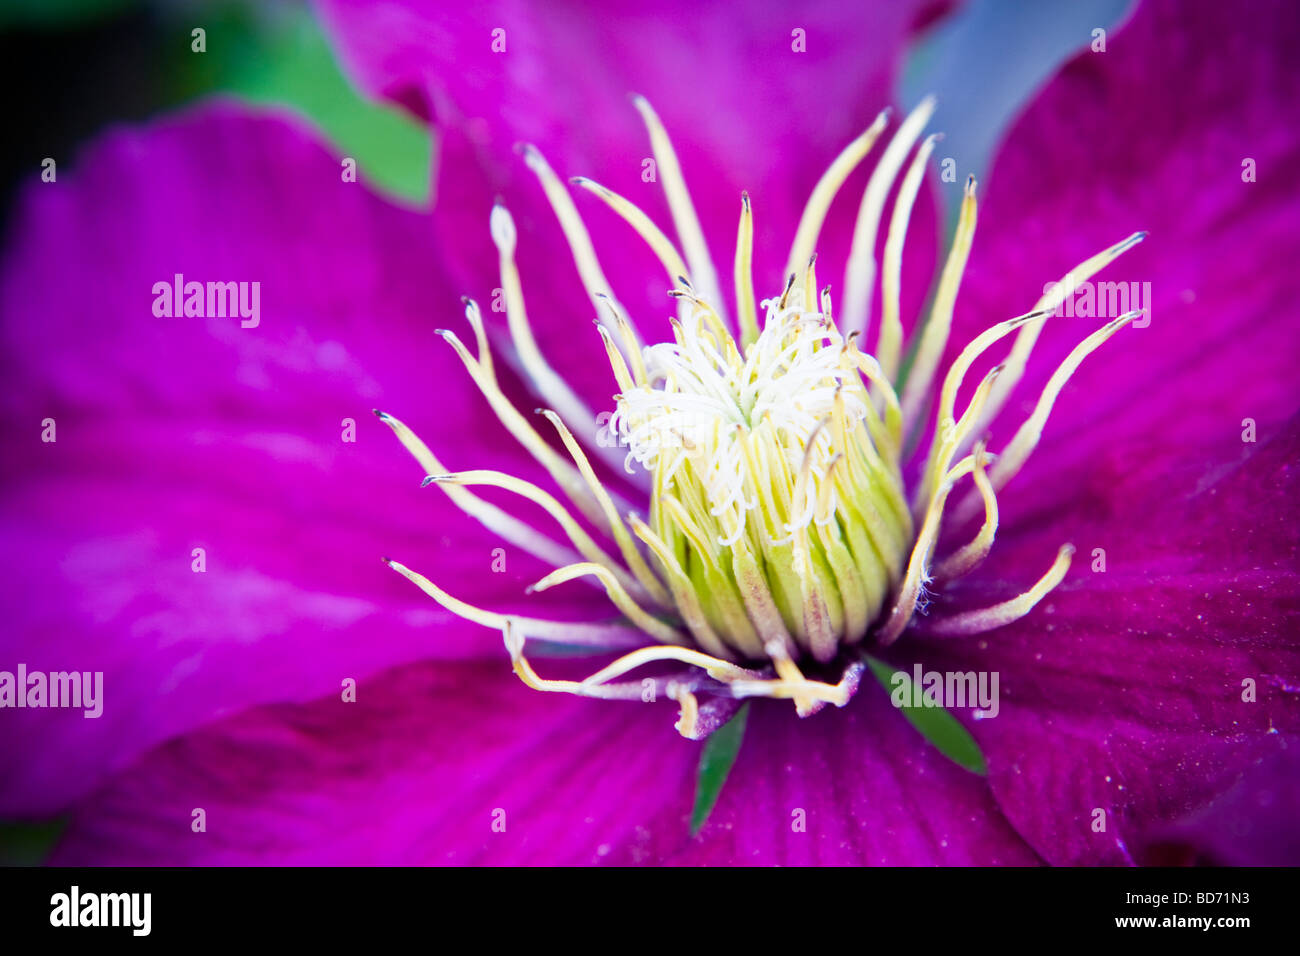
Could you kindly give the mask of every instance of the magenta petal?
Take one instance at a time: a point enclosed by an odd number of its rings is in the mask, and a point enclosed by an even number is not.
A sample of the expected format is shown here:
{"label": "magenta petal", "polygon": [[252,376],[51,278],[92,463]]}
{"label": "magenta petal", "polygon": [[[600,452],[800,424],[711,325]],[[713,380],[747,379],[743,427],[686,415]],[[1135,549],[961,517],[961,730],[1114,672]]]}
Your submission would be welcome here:
{"label": "magenta petal", "polygon": [[[1044,571],[1059,544],[1073,542],[1079,551],[1065,584],[1021,623],[979,638],[899,646],[899,652],[938,669],[998,670],[1002,676],[1002,713],[975,726],[1000,806],[1018,830],[1049,863],[1142,861],[1145,834],[1203,808],[1300,727],[1294,689],[1300,685],[1298,543],[1294,462],[1300,454],[1294,370],[1300,360],[1296,219],[1300,214],[1300,145],[1287,113],[1300,88],[1292,60],[1300,25],[1293,5],[1263,4],[1244,17],[1218,4],[1149,2],[1100,54],[1085,53],[1068,66],[1015,126],[993,172],[954,340],[958,346],[991,321],[1026,310],[1067,268],[1138,229],[1151,229],[1148,240],[1098,278],[1152,283],[1151,325],[1124,330],[1089,358],[1059,399],[1038,452],[999,497],[1004,521],[991,559],[932,613],[1008,599]],[[1026,382],[993,428],[995,452],[1024,417],[1056,362],[1102,319],[1050,318]],[[1258,164],[1258,182],[1242,181],[1247,157]],[[1243,700],[1248,679],[1258,687],[1254,704]],[[1024,278],[1009,289],[1007,273]]]}
{"label": "magenta petal", "polygon": [[632,92],[647,96],[684,147],[685,166],[725,174],[726,212],[734,231],[732,200],[740,189],[780,184],[805,163],[813,175],[886,104],[908,35],[946,4],[924,0],[874,5],[825,2],[803,5],[796,11],[776,1],[720,4],[662,3],[505,2],[492,4],[449,4],[416,0],[380,3],[324,0],[319,5],[343,53],[365,87],[407,105],[443,126],[473,125],[477,141],[500,159],[517,140],[538,144],[558,168],[597,174],[612,165],[632,164],[627,181],[639,181],[642,157],[648,155],[644,132],[626,97]]}
{"label": "magenta petal", "polygon": [[1000,813],[985,780],[955,766],[924,740],[891,705],[886,691],[869,678],[845,710],[829,709],[801,721],[785,707],[762,701],[753,707],[742,749],[714,813],[696,841],[672,858],[673,863],[784,865],[1034,865],[1038,860]]}
{"label": "magenta petal", "polygon": [[1194,862],[1233,866],[1295,866],[1300,864],[1300,828],[1295,825],[1300,816],[1300,753],[1294,738],[1287,749],[1276,749],[1254,766],[1247,769],[1233,787],[1206,807],[1145,835],[1148,852],[1166,862]]}
{"label": "magenta petal", "polygon": [[[420,469],[369,410],[380,404],[416,427],[451,467],[494,466],[530,474],[531,465],[492,419],[450,349],[431,332],[461,311],[457,298],[440,280],[426,218],[396,209],[340,178],[340,163],[298,122],[220,106],[140,132],[119,132],[99,144],[55,184],[35,184],[27,192],[2,276],[5,464],[0,479],[0,591],[9,614],[0,644],[0,670],[104,670],[106,700],[99,720],[66,710],[8,710],[0,748],[0,814],[50,814],[146,749],[214,717],[268,700],[305,700],[338,690],[342,681],[416,658],[469,654],[505,657],[499,636],[445,613],[379,561],[388,554],[426,571],[464,598],[505,610],[524,606],[522,588],[546,570],[511,546],[504,575],[492,573],[494,540],[435,489],[419,490]],[[196,281],[259,281],[262,291],[259,327],[241,329],[239,318],[155,318],[152,287],[179,272]],[[531,614],[548,605],[563,619],[581,611],[595,592],[575,584],[572,591],[529,601]],[[41,442],[44,418],[56,420],[57,442]],[[194,548],[205,548],[205,573],[192,571]],[[355,421],[356,442],[344,442],[345,418]]]}
{"label": "magenta petal", "polygon": [[[512,148],[519,143],[535,143],[561,178],[587,175],[639,204],[670,236],[675,236],[659,177],[644,179],[650,141],[628,94],[641,93],[653,104],[673,141],[727,299],[732,295],[730,276],[742,189],[750,192],[754,204],[756,281],[760,298],[779,293],[798,218],[817,179],[840,151],[891,102],[891,85],[905,38],[943,3],[813,4],[793,11],[778,3],[645,5],[511,2],[493,6],[412,2],[373,4],[329,0],[320,5],[344,56],[367,87],[434,117],[440,133],[434,221],[463,291],[486,302],[500,284],[487,224],[491,204],[499,197],[517,217],[520,234],[518,257],[529,314],[544,355],[596,411],[609,408],[615,387],[590,321],[595,317],[554,216],[536,181]],[[608,280],[649,342],[667,339],[671,280],[632,230],[592,196],[575,196]],[[818,247],[826,279],[839,288],[866,171],[851,179]],[[917,207],[905,279],[905,312],[919,309],[933,265],[934,206],[925,190]],[[792,50],[794,30],[806,31],[807,53]],[[504,30],[505,53],[493,52],[493,30]]]}
{"label": "magenta petal", "polygon": [[[1244,419],[1254,420],[1261,438],[1278,428],[1300,405],[1294,371],[1300,361],[1300,232],[1300,139],[1289,113],[1300,92],[1293,52],[1300,41],[1300,13],[1292,3],[1259,3],[1247,16],[1222,3],[1153,1],[1142,4],[1129,24],[1109,37],[1105,53],[1081,53],[1038,98],[1011,131],[992,170],[952,342],[955,349],[995,321],[1024,312],[1071,267],[1140,229],[1151,235],[1093,280],[1150,283],[1150,326],[1122,330],[1084,363],[1058,400],[1037,452],[1004,496],[1004,519],[1070,513],[1080,493],[1115,501],[1149,493],[1149,484],[1190,492],[1209,463],[1239,458]],[[1049,318],[1025,380],[993,427],[992,450],[997,451],[1023,421],[1059,360],[1105,319],[1062,316]],[[1244,160],[1257,165],[1257,182],[1243,182]]]}
{"label": "magenta petal", "polygon": [[[1207,468],[1197,494],[1118,501],[1077,540],[1080,556],[1065,583],[1021,622],[978,637],[902,641],[898,653],[933,670],[994,671],[1000,673],[1001,713],[971,727],[988,758],[991,785],[1005,815],[1050,864],[1142,862],[1146,835],[1199,810],[1241,779],[1257,762],[1300,738],[1300,646],[1295,633],[1300,601],[1300,530],[1295,517],[1300,415],[1276,438],[1234,467]],[[986,604],[1009,597],[1023,586],[1035,561],[1045,567],[1057,542],[1026,534],[995,544],[995,560],[956,593],[962,603]],[[1105,813],[1105,829],[1094,829],[1099,810]]]}
{"label": "magenta petal", "polygon": [[[253,710],[178,740],[148,755],[77,811],[53,862],[60,864],[271,864],[592,863],[635,851],[647,838],[641,824],[674,807],[684,836],[696,749],[673,731],[674,705],[587,701],[525,689],[504,662],[493,665],[464,663],[406,667],[361,684],[355,704],[332,699]],[[206,833],[191,832],[194,809],[206,811]]]}
{"label": "magenta petal", "polygon": [[[150,754],[79,809],[53,862],[62,864],[329,863],[673,863],[1036,862],[998,813],[983,780],[957,769],[922,743],[876,687],[866,688],[851,708],[800,721],[783,706],[756,707],[742,753],[711,822],[695,841],[686,832],[699,747],[681,740],[672,729],[673,705],[583,701],[528,691],[501,667],[452,663],[399,670],[361,685],[355,705],[327,699],[309,705],[262,708],[171,743]],[[206,810],[207,833],[190,831],[194,809]],[[494,832],[493,819],[504,819],[505,832]]]}

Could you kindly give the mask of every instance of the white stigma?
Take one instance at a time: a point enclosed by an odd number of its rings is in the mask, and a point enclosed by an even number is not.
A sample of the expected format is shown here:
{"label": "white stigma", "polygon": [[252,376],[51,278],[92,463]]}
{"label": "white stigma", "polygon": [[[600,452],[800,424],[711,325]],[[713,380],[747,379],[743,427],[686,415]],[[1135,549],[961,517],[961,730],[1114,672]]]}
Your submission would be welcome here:
{"label": "white stigma", "polygon": [[[611,426],[629,450],[627,455],[668,485],[683,463],[690,461],[703,480],[711,515],[719,517],[729,513],[741,518],[757,507],[761,476],[752,474],[744,443],[753,441],[756,428],[761,425],[793,476],[798,474],[810,447],[810,483],[784,532],[807,526],[813,519],[818,492],[837,449],[831,429],[818,428],[832,417],[837,393],[843,393],[847,419],[855,427],[866,415],[866,394],[857,381],[857,373],[843,362],[844,341],[827,314],[807,309],[803,289],[792,289],[786,297],[765,300],[766,318],[760,337],[741,356],[729,336],[720,341],[711,324],[716,313],[699,303],[675,327],[678,341],[650,346],[643,351],[650,382],[621,394]],[[730,544],[742,532],[744,520],[737,520],[721,543]]]}

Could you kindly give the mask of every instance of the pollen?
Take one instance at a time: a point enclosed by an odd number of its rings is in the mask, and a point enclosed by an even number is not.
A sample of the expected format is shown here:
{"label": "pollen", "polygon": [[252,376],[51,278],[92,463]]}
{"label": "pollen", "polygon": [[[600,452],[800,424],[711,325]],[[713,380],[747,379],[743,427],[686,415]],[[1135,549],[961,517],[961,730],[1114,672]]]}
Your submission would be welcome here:
{"label": "pollen", "polygon": [[[501,632],[516,675],[535,690],[609,699],[644,700],[647,683],[680,706],[677,728],[685,737],[705,737],[746,697],[790,699],[800,716],[849,701],[863,672],[865,647],[889,645],[905,633],[949,582],[978,568],[997,537],[998,495],[1033,452],[1060,391],[1083,360],[1140,312],[1126,313],[1088,334],[1052,375],[1029,416],[996,456],[988,451],[988,427],[1022,376],[1043,323],[1067,295],[1145,236],[1136,233],[1072,269],[1029,311],[994,324],[966,345],[940,378],[958,292],[976,227],[976,183],[968,179],[952,244],[927,315],[917,320],[907,378],[900,376],[904,343],[900,298],[904,237],[936,136],[920,139],[935,105],[927,98],[902,121],[882,151],[862,197],[846,269],[842,315],[834,314],[830,287],[818,285],[816,244],[832,202],[890,125],[888,110],[837,156],[814,188],[796,229],[782,281],[771,297],[758,301],[753,273],[754,210],[742,193],[733,269],[733,320],[668,134],[647,101],[633,97],[648,132],[678,240],[674,242],[637,206],[587,177],[570,182],[600,199],[647,244],[665,270],[672,340],[647,346],[611,288],[572,196],[537,149],[521,150],[558,218],[597,320],[596,330],[610,365],[617,450],[586,437],[596,417],[548,363],[532,336],[515,256],[519,233],[504,205],[494,207],[487,225],[498,251],[507,333],[522,372],[546,407],[527,417],[508,400],[498,383],[488,329],[475,302],[463,299],[474,351],[450,330],[439,331],[502,423],[547,473],[565,500],[521,477],[483,470],[451,472],[401,420],[377,411],[434,484],[493,533],[555,566],[531,592],[586,579],[604,591],[615,618],[596,624],[508,616],[466,604],[398,561],[385,561],[453,613]],[[927,617],[927,631],[957,635],[979,634],[1023,618],[1066,577],[1074,549],[1067,542],[1023,594],[989,608]],[[584,645],[622,655],[581,682],[538,676],[525,653],[528,639]],[[557,534],[546,534],[475,494],[473,486],[490,486],[531,500],[553,520]],[[1010,338],[1008,356],[981,379],[960,411],[957,394],[977,360]],[[601,481],[588,453],[626,472],[645,500],[628,502]],[[970,541],[936,557],[941,530],[961,530],[983,512]],[[871,351],[863,346],[876,287],[880,292],[880,325]],[[566,454],[539,431],[543,418]],[[967,496],[955,509],[948,504],[959,485]],[[874,257],[881,226],[885,237],[881,262]],[[657,677],[635,679],[654,663]]]}

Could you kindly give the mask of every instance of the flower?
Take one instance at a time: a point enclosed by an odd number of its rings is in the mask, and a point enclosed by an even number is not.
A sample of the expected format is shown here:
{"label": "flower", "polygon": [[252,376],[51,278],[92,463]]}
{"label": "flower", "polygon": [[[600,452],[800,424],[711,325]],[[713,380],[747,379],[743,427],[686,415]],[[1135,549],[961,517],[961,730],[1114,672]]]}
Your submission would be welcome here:
{"label": "flower", "polygon": [[[521,588],[550,569],[514,548],[502,573],[484,572],[502,539],[420,492],[408,457],[359,425],[357,443],[340,441],[341,423],[371,407],[408,410],[412,427],[455,462],[520,476],[532,467],[463,381],[464,365],[430,336],[463,291],[496,288],[498,254],[483,221],[500,192],[520,226],[520,263],[539,351],[590,408],[610,392],[572,313],[582,294],[551,210],[507,172],[514,140],[532,141],[558,169],[607,171],[620,194],[638,187],[642,151],[622,93],[639,88],[671,126],[706,236],[734,230],[736,195],[750,187],[768,235],[788,238],[828,156],[869,124],[916,11],[893,3],[871,24],[831,5],[809,11],[805,69],[762,68],[790,34],[786,14],[724,7],[682,13],[669,5],[586,19],[565,6],[428,14],[418,4],[328,8],[337,35],[366,83],[439,122],[439,197],[432,221],[339,180],[337,159],[295,118],[221,104],[106,137],[52,183],[27,189],[1,272],[6,460],[3,480],[4,662],[105,672],[102,718],[32,709],[2,713],[0,816],[70,817],[55,862],[690,862],[1101,863],[1146,861],[1148,841],[1209,840],[1253,795],[1284,769],[1297,732],[1295,456],[1300,442],[1297,402],[1295,136],[1283,119],[1297,94],[1295,13],[1270,5],[1243,19],[1221,5],[1144,3],[1102,54],[1083,53],[1053,80],[1010,131],[992,173],[942,368],[960,347],[1137,222],[1153,233],[1122,262],[1154,288],[1152,322],[1078,368],[999,515],[997,547],[932,610],[958,613],[1015,596],[1063,540],[1080,548],[1073,573],[1024,620],[971,640],[912,633],[885,652],[893,666],[1001,672],[1002,712],[968,725],[988,759],[987,780],[955,767],[922,740],[875,687],[806,722],[779,706],[754,706],[744,747],[709,824],[692,840],[686,827],[698,750],[666,726],[661,708],[533,694],[506,670],[497,639],[435,606],[373,559],[388,552],[437,570],[461,600],[505,614],[580,622],[569,642],[607,637],[604,598],[557,588],[524,599]],[[151,315],[149,289],[178,272],[203,280],[261,280],[260,326]],[[1007,410],[1023,412],[1080,336],[1077,321],[1050,318]],[[908,236],[900,315],[919,315],[932,240],[929,190],[921,189]],[[610,277],[654,274],[613,223],[591,216],[593,242]],[[828,218],[818,263],[846,261],[853,217]],[[1252,819],[1249,847],[1282,845],[1295,814]],[[779,284],[788,247],[765,248],[759,235],[754,272]],[[662,280],[653,293],[619,288],[621,301],[639,317],[662,311]],[[505,352],[500,383],[517,407],[531,407]],[[511,51],[496,62],[483,39],[498,25],[502,17]],[[58,421],[57,443],[34,440],[44,417]],[[1241,181],[1243,159],[1256,161],[1258,182]]]}
{"label": "flower", "polygon": [[[1086,356],[1142,312],[1125,312],[1083,339],[1057,370],[990,476],[982,441],[968,457],[956,459],[983,424],[995,417],[1014,383],[997,382],[1005,364],[989,371],[960,416],[954,406],[970,365],[1005,336],[1018,334],[1013,360],[1022,372],[1040,331],[1037,323],[1146,234],[1135,234],[1085,261],[1046,291],[1033,312],[999,322],[973,339],[953,361],[936,394],[930,394],[976,227],[976,183],[968,179],[958,226],[901,402],[901,261],[910,215],[936,135],[922,142],[902,179],[885,240],[882,320],[874,357],[858,351],[875,267],[872,255],[886,197],[934,108],[927,98],[902,123],[866,187],[850,252],[847,339],[833,317],[830,289],[817,287],[815,245],[835,195],[887,127],[887,110],[843,150],[817,182],[798,223],[781,294],[758,303],[767,313],[760,331],[753,277],[754,214],[743,193],[735,256],[735,336],[728,323],[717,275],[671,140],[650,103],[636,96],[685,255],[636,204],[585,177],[572,180],[601,198],[646,242],[677,287],[673,342],[646,346],[606,280],[581,217],[544,157],[532,144],[522,148],[563,229],[588,297],[605,312],[597,326],[620,393],[609,427],[628,448],[625,469],[635,459],[650,476],[649,522],[619,509],[587,456],[601,447],[592,435],[585,450],[571,429],[595,418],[543,358],[530,329],[516,258],[517,228],[505,206],[495,205],[490,222],[512,342],[534,392],[568,414],[539,408],[558,433],[572,461],[559,457],[501,392],[480,307],[464,300],[479,352],[474,357],[453,332],[440,329],[503,424],[618,550],[621,562],[600,546],[562,503],[534,484],[500,472],[430,473],[424,484],[495,486],[544,505],[577,552],[528,590],[538,591],[583,577],[596,577],[613,604],[649,641],[581,681],[541,679],[525,656],[526,629],[560,636],[564,623],[523,621],[467,605],[400,562],[384,560],[449,611],[502,631],[517,675],[532,689],[602,698],[643,699],[660,681],[616,681],[649,664],[665,661],[695,669],[663,679],[664,694],[682,705],[677,729],[690,739],[707,735],[747,697],[792,698],[800,716],[848,703],[866,666],[853,648],[871,633],[880,646],[894,643],[929,597],[932,583],[961,577],[983,562],[992,547],[998,520],[997,492],[1019,471],[1038,442],[1057,396]],[[1021,619],[1065,577],[1074,548],[1066,543],[1042,578],[1021,596],[936,623],[934,632],[971,636]],[[985,519],[974,539],[937,564],[932,558],[952,489],[967,474],[974,478]],[[906,441],[931,403],[938,412],[909,507],[902,468]],[[401,421],[377,411],[425,470],[441,472],[439,460]],[[543,560],[565,546],[523,527],[511,539]],[[501,526],[481,500],[460,490],[453,501],[491,529]],[[800,658],[840,670],[836,684],[805,678],[796,661]],[[699,693],[716,697],[701,715]]]}

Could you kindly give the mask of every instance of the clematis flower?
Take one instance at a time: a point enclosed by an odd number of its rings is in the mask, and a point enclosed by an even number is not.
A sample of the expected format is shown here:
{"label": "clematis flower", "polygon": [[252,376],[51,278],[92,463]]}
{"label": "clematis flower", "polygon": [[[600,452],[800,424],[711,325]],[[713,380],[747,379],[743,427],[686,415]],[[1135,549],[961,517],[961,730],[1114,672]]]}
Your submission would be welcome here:
{"label": "clematis flower", "polygon": [[[901,122],[875,121],[900,42],[924,17],[900,4],[871,24],[833,7],[808,13],[809,59],[798,70],[753,68],[754,55],[789,46],[787,16],[757,7],[748,14],[630,10],[597,25],[569,8],[452,14],[417,4],[326,5],[327,18],[362,82],[437,123],[441,148],[434,222],[339,181],[338,163],[297,120],[222,104],[107,139],[54,186],[32,185],[4,266],[5,474],[6,656],[34,668],[104,670],[104,716],[94,721],[52,710],[6,711],[0,815],[71,814],[56,862],[558,861],[1139,863],[1178,840],[1247,863],[1249,847],[1284,847],[1294,819],[1261,817],[1232,856],[1217,825],[1266,790],[1283,800],[1297,726],[1295,419],[1297,145],[1283,118],[1299,82],[1286,62],[1300,25],[1281,5],[1236,20],[1217,6],[1144,4],[1104,52],[1073,61],[1016,123],[995,165],[975,236],[973,188],[928,309],[933,251],[923,106]],[[672,731],[659,706],[534,693],[507,671],[499,629],[525,678],[587,693],[609,684],[548,655],[559,677],[535,678],[520,636],[622,654],[666,646],[686,670],[652,674],[699,737],[745,694],[791,698],[807,718],[757,700],[732,777],[698,838],[686,829],[698,748]],[[863,644],[901,668],[1001,673],[999,716],[967,722],[989,763],[987,780],[948,763],[867,681],[850,697]],[[152,316],[147,290],[173,275],[263,282],[261,324]],[[1152,282],[1149,326],[1036,315],[1103,264]],[[339,429],[363,408],[377,408],[460,510],[420,489],[417,470],[375,430],[341,442]],[[624,216],[576,204],[552,170],[602,176],[597,194]],[[624,92],[639,89],[663,197],[640,180],[644,148]],[[734,243],[740,214],[740,278],[730,299],[705,256]],[[500,287],[506,314],[465,307],[474,353],[451,326],[462,293],[487,301]],[[614,391],[616,448],[582,447]],[[526,493],[540,513],[469,491],[475,480]],[[605,592],[560,582],[571,548]],[[454,614],[379,567],[378,554],[411,555],[399,567]],[[593,533],[644,509],[595,560]],[[844,301],[820,293],[829,268],[845,269]],[[623,478],[627,453],[652,479],[647,489]],[[43,418],[58,422],[58,442],[33,440]],[[677,263],[660,237],[670,221],[683,251]],[[848,172],[878,147],[875,178]],[[1050,561],[1070,541],[1089,562]],[[1138,226],[1153,233],[1142,245],[1115,241]],[[906,332],[919,346],[901,379]],[[855,216],[851,192],[878,198]],[[979,489],[963,506],[958,478]]]}
{"label": "clematis flower", "polygon": [[[1018,472],[1036,445],[1056,398],[1084,358],[1141,313],[1127,311],[1084,339],[1061,365],[990,475],[982,443],[958,462],[958,455],[1009,392],[992,393],[1005,364],[986,375],[960,416],[954,407],[966,372],[984,352],[1016,332],[1014,357],[1024,368],[1043,319],[1082,284],[1145,236],[1140,232],[1094,256],[1049,287],[1035,311],[994,324],[964,347],[937,387],[935,377],[976,224],[975,180],[968,180],[958,229],[900,401],[902,345],[899,289],[907,224],[936,136],[922,142],[903,177],[884,245],[882,318],[874,356],[857,350],[865,319],[871,256],[886,196],[934,106],[924,100],[900,127],[867,185],[848,266],[849,336],[843,336],[832,314],[830,288],[818,289],[813,248],[837,191],[887,126],[887,112],[844,149],[816,184],[798,223],[781,293],[756,305],[753,284],[754,221],[749,196],[743,195],[735,257],[735,333],[726,320],[717,275],[671,140],[649,102],[637,97],[684,253],[635,204],[586,178],[573,181],[598,195],[641,236],[679,286],[669,293],[680,302],[671,342],[645,347],[605,280],[583,221],[544,158],[530,145],[523,151],[555,208],[590,298],[609,309],[600,333],[619,391],[609,428],[627,448],[626,471],[634,460],[650,475],[649,521],[621,512],[568,424],[595,419],[539,352],[529,325],[516,259],[517,227],[504,205],[493,208],[491,224],[513,346],[535,392],[569,414],[541,408],[572,458],[560,458],[500,392],[483,317],[472,299],[465,312],[479,346],[475,357],[451,331],[441,331],[503,424],[562,488],[574,506],[617,544],[617,559],[587,534],[571,510],[531,482],[488,470],[446,475],[434,454],[400,420],[378,413],[429,474],[424,483],[495,486],[537,502],[556,520],[576,552],[530,590],[593,576],[619,611],[651,641],[579,682],[541,679],[525,657],[526,628],[561,638],[565,624],[505,617],[466,604],[398,561],[387,562],[449,611],[502,631],[517,674],[531,689],[603,698],[641,698],[658,683],[617,680],[653,662],[669,661],[695,670],[663,681],[665,695],[682,704],[678,730],[691,739],[706,735],[746,697],[791,698],[801,716],[848,703],[866,666],[854,648],[869,636],[885,647],[901,636],[937,581],[967,575],[989,555],[998,522],[997,492]],[[1075,548],[1066,543],[1044,575],[1020,596],[935,623],[935,633],[974,635],[1020,620],[1065,578]],[[959,480],[973,475],[985,518],[975,538],[937,563],[932,558],[948,500]],[[902,467],[907,437],[917,426],[919,408],[937,407],[934,432],[908,504]],[[454,502],[544,560],[564,545],[507,524],[462,490]],[[797,660],[836,665],[841,675],[834,685],[804,677]],[[718,698],[700,707],[698,693]]]}

